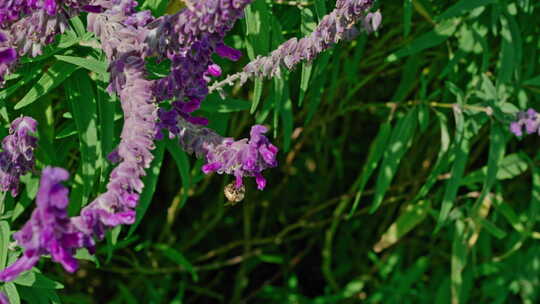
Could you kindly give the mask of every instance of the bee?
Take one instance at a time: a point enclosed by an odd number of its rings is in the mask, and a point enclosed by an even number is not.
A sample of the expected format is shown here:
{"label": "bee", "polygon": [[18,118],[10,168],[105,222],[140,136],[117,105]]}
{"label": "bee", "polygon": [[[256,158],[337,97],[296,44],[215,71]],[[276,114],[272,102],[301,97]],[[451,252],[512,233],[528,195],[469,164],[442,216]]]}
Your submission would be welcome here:
{"label": "bee", "polygon": [[227,204],[234,205],[243,200],[245,196],[245,189],[243,185],[239,188],[236,187],[234,182],[229,184],[224,188],[224,194],[227,199],[230,202]]}

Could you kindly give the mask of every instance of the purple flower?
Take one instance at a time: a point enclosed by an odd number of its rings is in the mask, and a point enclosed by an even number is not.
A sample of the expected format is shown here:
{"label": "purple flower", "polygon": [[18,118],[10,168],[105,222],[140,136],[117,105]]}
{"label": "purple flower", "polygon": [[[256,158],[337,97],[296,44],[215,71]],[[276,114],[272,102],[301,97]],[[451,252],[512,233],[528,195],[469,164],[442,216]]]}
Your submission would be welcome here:
{"label": "purple flower", "polygon": [[267,132],[267,128],[260,125],[256,125],[252,127],[250,134],[250,139],[244,139],[236,141],[230,138],[225,138],[219,145],[209,145],[206,147],[207,151],[206,158],[207,164],[202,167],[203,172],[207,174],[211,172],[225,173],[234,175],[236,179],[235,188],[240,188],[243,184],[243,176],[254,176],[259,190],[265,189],[266,181],[261,173],[264,169],[277,166],[276,157],[278,150],[263,134]]}
{"label": "purple flower", "polygon": [[181,130],[178,134],[180,144],[184,150],[189,153],[194,153],[197,157],[205,159],[206,163],[201,170],[206,174],[211,172],[224,173],[234,175],[236,180],[235,185],[237,189],[243,187],[243,176],[255,177],[259,189],[262,190],[266,185],[266,180],[262,175],[262,171],[268,168],[277,166],[277,162],[276,158],[278,150],[263,134],[267,132],[267,128],[260,125],[253,126],[250,133],[250,139],[235,140],[231,138],[224,138],[208,128],[193,124],[183,119],[179,119],[177,127]]}
{"label": "purple flower", "polygon": [[43,170],[36,201],[37,207],[33,212],[30,219],[19,232],[14,234],[14,238],[23,249],[23,256],[0,273],[0,281],[10,281],[16,278],[20,273],[31,269],[37,262],[42,255],[50,254],[53,261],[61,263],[65,270],[73,272],[78,268],[78,261],[73,257],[75,249],[89,244],[88,239],[73,226],[67,214],[68,198],[69,190],[60,183],[67,180],[69,175],[65,169],[48,167]]}
{"label": "purple flower", "polygon": [[0,51],[0,64],[9,64],[16,60],[17,59],[17,55],[15,49],[11,48],[6,48]]}
{"label": "purple flower", "polygon": [[538,114],[534,109],[531,108],[526,111],[519,112],[517,115],[517,121],[512,122],[510,125],[510,131],[517,136],[522,136],[524,128],[527,134],[538,133],[540,136],[540,118]]}
{"label": "purple flower", "polygon": [[219,43],[216,47],[216,54],[217,54],[221,57],[226,58],[233,61],[237,61],[241,58],[242,54],[241,52],[222,43]]}
{"label": "purple flower", "polygon": [[9,135],[4,138],[2,142],[2,152],[0,152],[0,191],[11,191],[12,196],[17,196],[19,189],[19,178],[34,168],[34,156],[33,152],[36,147],[37,142],[37,138],[31,134],[37,132],[37,122],[33,119],[29,117],[21,117],[14,120],[11,124],[9,131]]}
{"label": "purple flower", "polygon": [[[235,140],[223,137],[203,126],[209,122],[206,118],[192,116],[207,95],[209,78],[221,76],[221,68],[212,61],[213,53],[231,60],[238,60],[242,53],[223,44],[223,37],[242,16],[244,7],[252,0],[202,0],[190,5],[180,13],[155,20],[148,11],[136,12],[137,2],[132,0],[63,0],[19,0],[0,2],[0,77],[9,70],[21,55],[39,55],[44,44],[52,42],[56,34],[66,29],[69,17],[83,10],[88,12],[88,29],[96,34],[109,61],[111,80],[109,91],[119,95],[124,118],[120,144],[110,155],[110,160],[119,163],[111,172],[107,190],[82,209],[79,216],[71,218],[67,217],[68,189],[61,184],[70,176],[65,169],[48,167],[43,170],[36,202],[37,206],[30,219],[14,237],[24,253],[19,259],[0,273],[0,280],[7,281],[15,279],[21,272],[31,269],[43,255],[48,254],[71,273],[79,267],[74,255],[78,248],[87,248],[93,254],[95,238],[102,239],[106,230],[117,225],[134,223],[136,218],[135,210],[144,186],[142,179],[153,158],[154,141],[164,127],[178,137],[183,148],[207,160],[202,171],[232,174],[236,177],[235,188],[243,189],[243,176],[255,177],[259,189],[264,189],[266,181],[262,174],[264,169],[277,166],[276,158],[278,150],[263,134],[268,130],[262,126],[253,126],[249,139]],[[29,134],[36,131],[36,122],[28,118],[21,118],[13,122],[10,134],[2,143],[3,150],[0,154],[0,185],[17,195],[19,176],[33,168],[33,151],[37,140]],[[158,60],[168,59],[172,62],[170,75],[158,80],[146,79],[145,58],[156,55]],[[171,101],[171,110],[158,110],[157,102]]]}

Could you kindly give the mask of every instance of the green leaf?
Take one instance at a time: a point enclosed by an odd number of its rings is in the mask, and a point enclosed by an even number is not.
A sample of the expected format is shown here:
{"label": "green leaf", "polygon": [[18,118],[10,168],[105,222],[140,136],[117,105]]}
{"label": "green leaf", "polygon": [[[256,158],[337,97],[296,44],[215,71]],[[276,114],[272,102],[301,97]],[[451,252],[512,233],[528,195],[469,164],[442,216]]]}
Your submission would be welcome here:
{"label": "green leaf", "polygon": [[98,124],[100,139],[100,159],[102,160],[100,182],[104,186],[108,179],[108,170],[106,170],[110,165],[107,158],[108,154],[111,153],[115,144],[114,124],[115,116],[115,106],[116,98],[106,93],[107,82],[103,81],[103,77],[100,81],[97,81],[97,93],[96,97],[98,109],[99,125]]}
{"label": "green leaf", "polygon": [[284,95],[282,101],[279,103],[280,107],[279,111],[281,119],[283,126],[283,151],[288,152],[290,148],[291,140],[293,129],[294,120],[293,111],[293,107],[291,99],[289,94],[288,77],[284,77],[284,87],[283,91]]}
{"label": "green leaf", "polygon": [[361,174],[359,180],[354,202],[350,212],[348,216],[350,217],[353,215],[357,208],[364,189],[367,183],[378,164],[383,155],[388,143],[390,133],[392,129],[390,121],[389,121],[382,124],[376,137],[370,147],[369,153]]}
{"label": "green leaf", "polygon": [[5,221],[0,221],[0,269],[4,269],[6,265],[8,252],[9,252],[8,248],[10,239],[10,229],[9,224]]}
{"label": "green leaf", "polygon": [[378,242],[374,245],[373,249],[375,252],[379,252],[391,246],[397,242],[426,218],[430,205],[428,201],[421,201],[415,204],[408,205],[395,222],[390,225],[390,226],[382,236]]}
{"label": "green leaf", "polygon": [[84,37],[85,33],[86,35],[86,30],[84,24],[78,15],[70,19],[71,24],[73,28],[79,37]]}
{"label": "green leaf", "polygon": [[301,73],[300,90],[298,100],[298,106],[302,106],[306,93],[307,93],[310,82],[310,78],[313,68],[313,64],[311,63],[306,62],[302,63]]}
{"label": "green leaf", "polygon": [[118,282],[118,289],[119,289],[122,296],[123,303],[124,302],[128,304],[135,304],[139,303],[138,299],[135,296],[131,290],[124,284],[120,282]]}
{"label": "green leaf", "polygon": [[451,291],[452,303],[459,303],[463,289],[463,278],[462,273],[465,268],[467,261],[468,250],[466,242],[467,238],[466,230],[466,226],[464,222],[459,218],[455,223],[455,227],[454,231],[452,244],[451,265]]}
{"label": "green leaf", "polygon": [[[498,70],[497,78],[499,83],[508,83],[511,81],[513,74],[515,70],[520,64],[519,60],[520,60],[517,48],[521,48],[521,37],[517,36],[517,38],[512,31],[510,24],[509,16],[503,14],[500,19],[501,23],[501,32],[500,32],[502,39],[501,43],[500,60],[500,66]],[[520,35],[518,31],[515,35]]]}
{"label": "green leaf", "polygon": [[59,298],[55,291],[56,290],[51,289],[35,288],[23,286],[17,286],[22,299],[26,301],[23,303],[38,304],[59,304],[61,303]]}
{"label": "green leaf", "polygon": [[6,282],[4,285],[4,289],[9,300],[9,304],[20,304],[20,297],[16,287],[14,283],[12,282]]}
{"label": "green leaf", "polygon": [[469,150],[469,138],[465,135],[466,129],[465,121],[463,115],[460,109],[454,107],[454,114],[456,122],[456,139],[453,151],[455,158],[451,171],[450,177],[446,184],[446,185],[436,230],[437,231],[446,220],[455,201],[468,158]]}
{"label": "green leaf", "polygon": [[398,122],[392,133],[386,149],[384,152],[384,157],[380,167],[375,188],[375,193],[370,213],[374,212],[379,208],[396,173],[401,160],[412,144],[417,125],[417,109],[415,108],[411,110],[402,118]]}
{"label": "green leaf", "polygon": [[391,100],[399,102],[404,101],[417,84],[418,74],[420,67],[421,63],[420,56],[410,56],[406,61],[402,72],[401,79],[399,86]]}
{"label": "green leaf", "polygon": [[450,138],[447,125],[447,120],[445,115],[439,112],[435,112],[439,121],[441,142],[436,162],[430,174],[427,178],[424,184],[423,184],[414,200],[415,201],[427,195],[429,191],[436,181],[438,176],[442,174],[446,168],[448,164],[448,152],[450,145]]}
{"label": "green leaf", "polygon": [[206,111],[212,113],[214,112],[219,113],[231,113],[240,111],[244,111],[250,109],[250,105],[249,101],[238,99],[232,99],[230,98],[222,99],[216,94],[210,94],[207,98],[201,105],[200,110]]}
{"label": "green leaf", "polygon": [[19,102],[14,106],[15,110],[20,109],[29,105],[36,101],[37,99],[46,94],[55,88],[67,79],[78,67],[72,64],[67,63],[59,61],[54,64],[46,71],[38,81]]}
{"label": "green leaf", "polygon": [[497,3],[497,0],[460,0],[437,17],[436,16],[436,20],[441,20],[460,16],[466,14],[479,7],[485,6],[491,4]]}
{"label": "green leaf", "polygon": [[197,282],[198,280],[198,276],[192,264],[186,259],[182,253],[164,244],[159,244],[155,246],[163,253],[163,255],[166,257],[180,266],[181,266],[191,273],[191,274],[193,281]]}
{"label": "green leaf", "polygon": [[[311,74],[313,69],[313,65],[312,62],[303,62],[301,66],[301,75],[298,101],[298,105],[301,106],[309,87]],[[314,12],[310,8],[306,7],[302,7],[300,10],[301,15],[300,30],[301,34],[306,35],[310,33],[315,29],[317,24],[315,19]]]}
{"label": "green leaf", "polygon": [[485,100],[497,102],[499,99],[497,91],[494,85],[487,75],[483,74],[482,75],[482,90],[483,96]]}
{"label": "green leaf", "polygon": [[540,88],[540,75],[534,77],[523,82],[523,85],[532,86],[539,86]]}
{"label": "green leaf", "polygon": [[485,219],[486,218],[479,217],[478,219],[484,229],[498,239],[502,239],[502,238],[506,237],[507,233],[503,230],[499,228],[491,222]]}
{"label": "green leaf", "polygon": [[35,271],[29,271],[24,273],[17,278],[13,282],[18,285],[36,288],[45,289],[61,289],[65,287],[60,283],[52,280],[48,278],[42,274]]}
{"label": "green leaf", "polygon": [[499,170],[500,164],[503,159],[505,151],[506,140],[505,139],[505,133],[498,122],[493,122],[490,132],[490,136],[489,140],[490,144],[488,159],[487,170],[481,194],[477,200],[475,204],[476,208],[480,208],[482,203],[491,190],[492,187],[497,179],[497,177]]}
{"label": "green leaf", "polygon": [[85,260],[93,262],[98,268],[100,265],[99,261],[97,258],[95,254],[90,254],[90,253],[86,248],[82,248],[77,250],[75,255],[73,256],[78,260]]}
{"label": "green leaf", "polygon": [[54,57],[60,60],[83,68],[88,70],[108,77],[109,74],[107,70],[108,68],[108,63],[104,61],[100,61],[96,59],[92,58],[88,58],[72,56],[56,55]]}
{"label": "green leaf", "polygon": [[456,96],[457,102],[457,104],[462,105],[466,104],[465,103],[465,98],[466,98],[464,93],[463,90],[462,90],[452,82],[450,81],[446,81],[445,84],[446,88],[455,96]]}
{"label": "green leaf", "polygon": [[177,140],[173,140],[167,139],[165,141],[167,150],[172,156],[175,162],[180,174],[182,181],[182,186],[183,188],[181,202],[179,208],[182,208],[186,201],[188,196],[188,190],[191,188],[192,184],[190,172],[190,164],[189,159],[185,152],[181,148]]}
{"label": "green leaf", "polygon": [[81,170],[83,185],[83,189],[82,193],[73,193],[77,199],[71,201],[69,211],[71,215],[77,214],[82,206],[86,205],[94,183],[97,169],[101,163],[100,155],[98,153],[99,140],[98,139],[97,104],[92,82],[86,72],[82,71],[76,71],[66,82],[65,86],[67,98],[70,104],[72,111],[74,120],[78,131],[81,157]]}
{"label": "green leaf", "polygon": [[269,17],[271,16],[271,12],[264,0],[257,0],[245,8],[246,34],[247,34],[246,47],[249,59],[253,60],[258,55],[264,55],[269,51],[270,43],[270,38],[271,28],[269,27],[270,23]]}
{"label": "green leaf", "polygon": [[[247,34],[246,47],[249,59],[253,60],[258,55],[264,55],[269,52],[271,27],[269,27],[270,23],[269,17],[270,15],[270,10],[264,0],[257,0],[245,8],[246,34]],[[252,97],[252,103],[250,113],[254,113],[258,106],[262,97],[263,85],[263,79],[255,79],[254,84],[254,89]]]}
{"label": "green leaf", "polygon": [[404,0],[403,3],[403,33],[404,37],[406,37],[410,34],[411,28],[413,10],[412,9],[412,0]]}
{"label": "green leaf", "polygon": [[[528,168],[528,163],[518,154],[510,154],[503,158],[498,165],[498,170],[496,174],[496,180],[504,180],[513,178],[522,174],[526,172]],[[488,176],[488,168],[489,167],[485,166],[478,170],[472,172],[465,177],[462,182],[464,184],[470,184],[485,181]]]}
{"label": "green leaf", "polygon": [[[21,87],[26,85],[40,74],[42,67],[43,69],[43,65],[41,62],[40,64],[26,65],[21,68],[21,73],[24,75],[22,79],[19,80],[12,85],[0,91],[0,106],[4,104],[6,99],[14,93]],[[9,118],[5,116],[2,117],[7,121],[9,121]]]}
{"label": "green leaf", "polygon": [[145,184],[143,191],[140,196],[139,202],[136,208],[136,220],[130,227],[127,237],[131,236],[136,229],[140,223],[149,206],[152,201],[153,195],[155,191],[160,171],[164,156],[164,142],[158,142],[154,151],[153,150],[154,158],[150,166],[146,171],[147,175],[143,178],[144,186]]}
{"label": "green leaf", "polygon": [[450,20],[445,20],[435,26],[435,29],[419,37],[414,40],[409,44],[403,48],[395,52],[388,56],[386,60],[389,62],[393,62],[403,57],[409,56],[418,53],[422,51],[439,45],[446,41],[456,30],[459,23],[460,23],[458,19],[448,19]]}
{"label": "green leaf", "polygon": [[325,0],[315,0],[313,1],[314,3],[315,11],[317,15],[319,21],[323,19],[327,12],[326,4]]}
{"label": "green leaf", "polygon": [[258,78],[254,80],[254,87],[250,112],[251,114],[255,113],[256,110],[260,102],[264,85],[264,83],[262,79]]}
{"label": "green leaf", "polygon": [[77,134],[77,128],[74,122],[71,122],[67,123],[63,129],[62,129],[56,134],[55,139],[60,139],[67,138],[69,137]]}
{"label": "green leaf", "polygon": [[162,16],[166,11],[169,0],[146,0],[142,6],[142,8],[147,8],[151,10],[154,14],[154,16]]}
{"label": "green leaf", "polygon": [[308,114],[304,122],[304,125],[307,125],[311,120],[315,114],[322,100],[324,93],[326,90],[325,85],[328,75],[326,68],[331,58],[333,53],[333,49],[331,49],[321,55],[316,60],[314,66],[315,71],[313,74],[310,89],[311,94],[307,104],[308,108]]}

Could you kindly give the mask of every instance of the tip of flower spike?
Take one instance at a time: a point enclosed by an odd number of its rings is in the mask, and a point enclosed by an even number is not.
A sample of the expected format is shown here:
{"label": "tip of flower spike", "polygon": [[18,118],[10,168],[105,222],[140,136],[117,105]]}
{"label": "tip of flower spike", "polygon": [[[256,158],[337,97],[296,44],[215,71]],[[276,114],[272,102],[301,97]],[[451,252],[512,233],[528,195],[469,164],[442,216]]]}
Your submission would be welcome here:
{"label": "tip of flower spike", "polygon": [[207,73],[210,75],[214,77],[218,77],[221,76],[222,72],[221,67],[219,65],[215,64],[210,64],[212,65],[208,66]]}
{"label": "tip of flower spike", "polygon": [[20,136],[24,136],[30,132],[34,133],[35,132],[37,131],[37,121],[30,117],[25,116],[21,116],[13,121],[11,124],[10,128],[10,132],[18,134]]}

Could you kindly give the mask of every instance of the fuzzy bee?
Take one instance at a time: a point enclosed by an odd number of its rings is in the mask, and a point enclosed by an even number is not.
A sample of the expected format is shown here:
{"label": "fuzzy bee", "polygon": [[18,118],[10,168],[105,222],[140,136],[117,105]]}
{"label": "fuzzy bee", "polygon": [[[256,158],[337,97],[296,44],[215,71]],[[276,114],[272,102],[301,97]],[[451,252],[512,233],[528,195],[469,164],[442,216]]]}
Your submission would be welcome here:
{"label": "fuzzy bee", "polygon": [[233,205],[243,200],[245,196],[245,190],[244,186],[239,187],[241,188],[236,188],[235,183],[233,182],[224,187],[224,192],[225,196],[229,202],[228,204]]}

